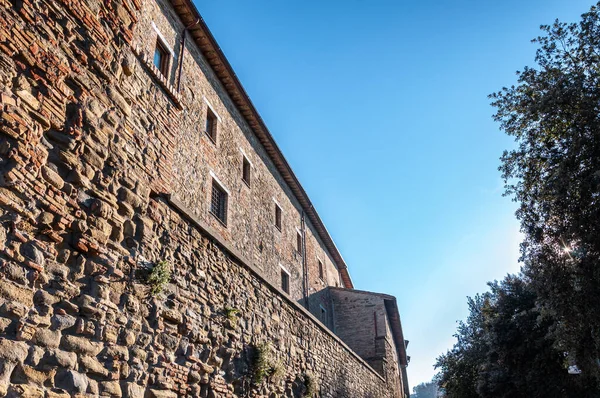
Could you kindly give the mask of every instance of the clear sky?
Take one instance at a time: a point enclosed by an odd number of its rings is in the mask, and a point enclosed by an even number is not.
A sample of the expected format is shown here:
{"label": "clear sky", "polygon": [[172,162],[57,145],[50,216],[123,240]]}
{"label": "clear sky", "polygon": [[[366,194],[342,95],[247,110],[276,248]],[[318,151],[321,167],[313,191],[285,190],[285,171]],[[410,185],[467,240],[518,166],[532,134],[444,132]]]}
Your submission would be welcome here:
{"label": "clear sky", "polygon": [[288,0],[282,1],[244,0],[194,1],[311,199],[348,264],[356,288],[392,294],[397,297],[411,362],[408,368],[410,386],[432,379],[434,359],[453,345],[456,321],[467,316],[466,297],[486,290],[486,282],[518,270],[519,225],[514,216],[516,205],[502,195],[503,185],[497,168],[502,151],[513,144],[492,120],[493,110],[486,95],[516,82],[515,71],[533,63],[536,46],[529,41],[539,34],[539,25],[559,19],[573,22],[594,3],[588,0],[514,0],[494,1],[468,0]]}

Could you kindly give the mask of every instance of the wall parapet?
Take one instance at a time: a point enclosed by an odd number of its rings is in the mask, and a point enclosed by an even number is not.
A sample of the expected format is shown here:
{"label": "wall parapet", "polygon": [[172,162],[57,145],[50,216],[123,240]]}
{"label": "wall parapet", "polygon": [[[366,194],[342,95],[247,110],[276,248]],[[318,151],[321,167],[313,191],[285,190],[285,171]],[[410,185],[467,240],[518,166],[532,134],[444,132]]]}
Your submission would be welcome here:
{"label": "wall parapet", "polygon": [[292,299],[280,288],[272,284],[262,271],[244,256],[241,252],[228,242],[220,237],[213,229],[198,217],[179,200],[174,196],[170,194],[156,196],[157,199],[162,198],[179,213],[185,218],[206,234],[226,251],[244,267],[250,271],[272,290],[279,295],[296,310],[309,319],[326,334],[327,334],[346,350],[360,363],[377,377],[385,382],[385,379],[362,358],[357,354],[342,340],[303,306]]}

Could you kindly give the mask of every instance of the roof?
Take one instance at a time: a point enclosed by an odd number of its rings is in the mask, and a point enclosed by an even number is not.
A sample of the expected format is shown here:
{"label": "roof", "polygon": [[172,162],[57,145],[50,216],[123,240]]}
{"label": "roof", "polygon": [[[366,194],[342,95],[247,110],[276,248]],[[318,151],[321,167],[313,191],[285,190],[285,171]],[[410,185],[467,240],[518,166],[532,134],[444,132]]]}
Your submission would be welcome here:
{"label": "roof", "polygon": [[194,4],[187,0],[169,0],[174,8],[184,25],[189,27],[188,31],[221,82],[234,103],[253,131],[296,198],[332,257],[339,271],[345,287],[354,288],[347,266],[345,262],[304,189],[285,158],[232,68]]}

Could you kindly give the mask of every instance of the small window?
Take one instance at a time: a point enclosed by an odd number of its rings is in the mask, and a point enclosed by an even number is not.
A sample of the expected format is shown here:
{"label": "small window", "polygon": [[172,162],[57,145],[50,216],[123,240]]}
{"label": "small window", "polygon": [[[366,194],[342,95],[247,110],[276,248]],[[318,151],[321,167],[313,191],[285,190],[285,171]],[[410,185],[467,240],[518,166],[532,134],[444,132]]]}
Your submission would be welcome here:
{"label": "small window", "polygon": [[163,76],[168,77],[169,57],[170,53],[160,39],[157,39],[156,44],[154,55],[154,64],[159,71],[160,71]]}
{"label": "small window", "polygon": [[300,232],[298,230],[297,233],[297,248],[296,248],[298,253],[301,254],[302,254],[302,236]]}
{"label": "small window", "polygon": [[282,290],[288,294],[289,294],[290,290],[289,281],[289,274],[283,269],[281,269],[281,286]]}
{"label": "small window", "polygon": [[282,225],[282,211],[279,205],[275,204],[275,227],[281,231]]}
{"label": "small window", "polygon": [[205,132],[210,139],[215,143],[217,142],[217,121],[218,121],[216,116],[209,106],[207,106],[206,124],[205,128]]}
{"label": "small window", "polygon": [[327,311],[321,304],[320,307],[320,319],[323,324],[327,325]]}
{"label": "small window", "polygon": [[212,184],[211,203],[210,212],[220,221],[225,225],[227,225],[227,204],[228,196],[226,191],[213,179]]}
{"label": "small window", "polygon": [[242,174],[242,180],[249,186],[250,186],[251,166],[249,160],[244,156],[243,155]]}
{"label": "small window", "polygon": [[318,260],[318,264],[319,278],[323,280],[324,280],[324,273],[323,264],[321,260]]}

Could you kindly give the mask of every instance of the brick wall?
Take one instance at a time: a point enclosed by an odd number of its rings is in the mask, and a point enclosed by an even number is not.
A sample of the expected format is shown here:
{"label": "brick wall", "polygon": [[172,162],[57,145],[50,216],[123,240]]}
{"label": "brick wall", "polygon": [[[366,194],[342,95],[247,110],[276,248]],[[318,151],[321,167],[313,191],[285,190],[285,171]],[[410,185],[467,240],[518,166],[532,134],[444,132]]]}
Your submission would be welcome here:
{"label": "brick wall", "polygon": [[[186,45],[180,94],[176,90],[176,61],[182,27],[169,4],[147,0],[38,0],[0,1],[0,138],[0,395],[40,397],[96,396],[157,397],[196,396],[205,397],[264,396],[275,393],[299,397],[306,391],[307,375],[312,375],[323,397],[401,397],[396,385],[385,380],[294,301],[301,299],[301,260],[295,254],[296,227],[300,226],[299,206],[193,43]],[[208,214],[210,170],[231,192],[229,221],[226,229]],[[261,342],[270,342],[274,364],[282,369],[278,377],[252,384],[255,347]],[[307,228],[307,252],[312,268],[318,255],[325,262],[328,284],[339,283],[339,274],[311,226]],[[158,29],[173,52],[169,76],[162,77],[151,62]],[[153,297],[145,275],[159,261],[166,261],[173,274],[163,292]],[[220,138],[214,146],[202,133],[207,104],[205,97],[220,117]],[[279,262],[293,272],[291,301],[277,289]],[[250,158],[255,169],[250,190],[241,183],[241,148]],[[280,234],[273,227],[273,197],[284,207],[284,228]],[[176,210],[162,195],[174,194],[190,211]],[[232,252],[244,253],[244,261]]]}

